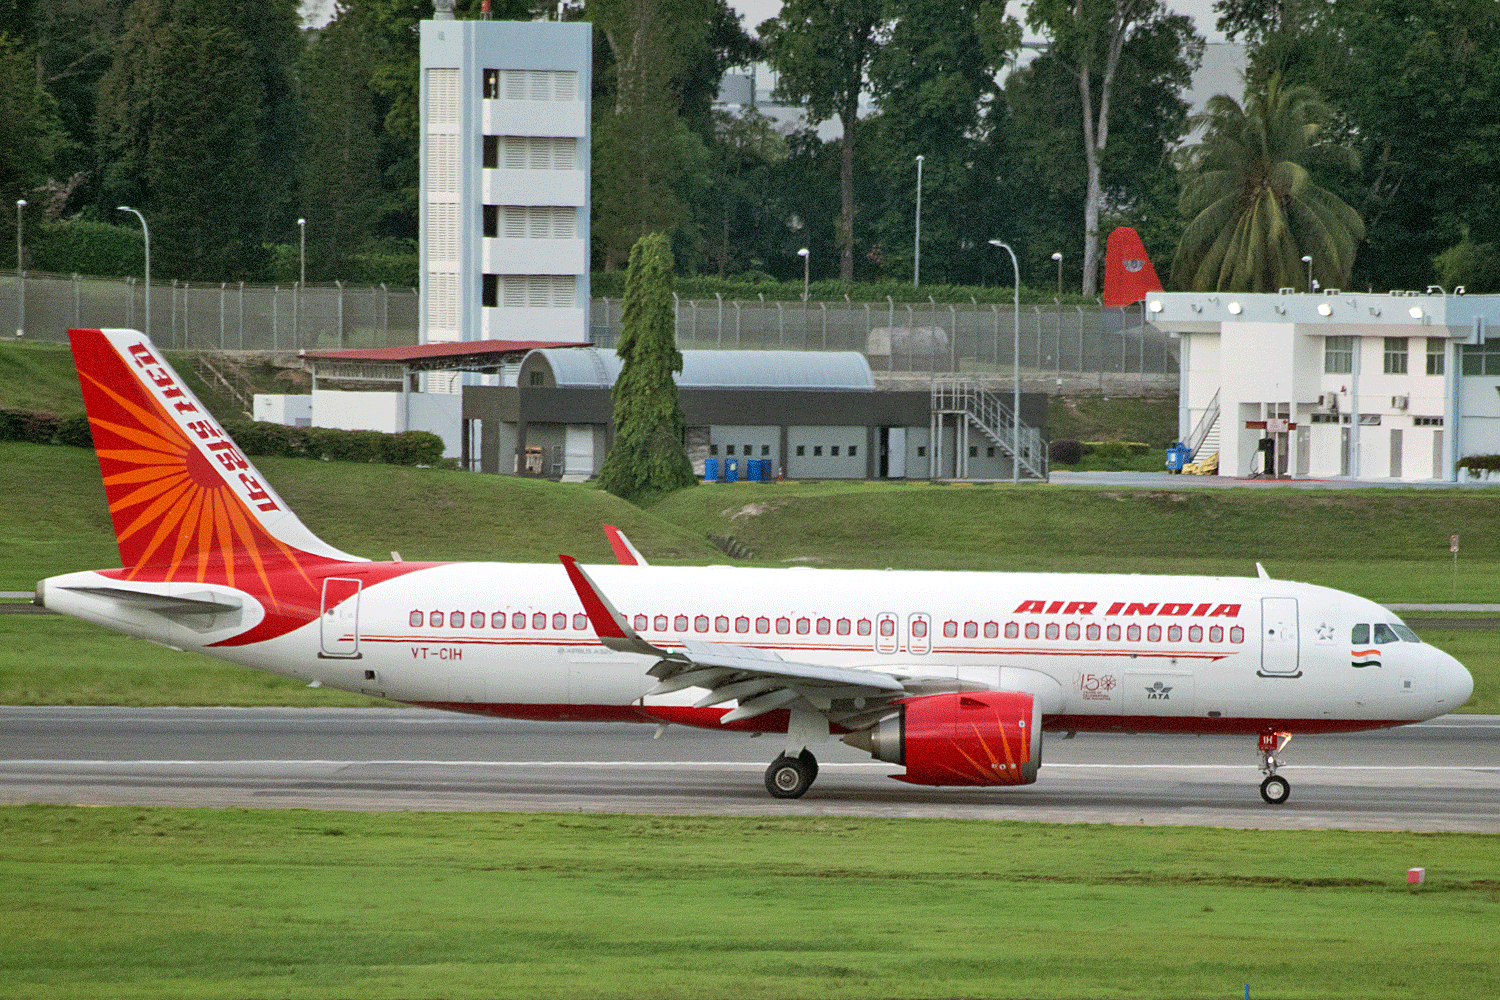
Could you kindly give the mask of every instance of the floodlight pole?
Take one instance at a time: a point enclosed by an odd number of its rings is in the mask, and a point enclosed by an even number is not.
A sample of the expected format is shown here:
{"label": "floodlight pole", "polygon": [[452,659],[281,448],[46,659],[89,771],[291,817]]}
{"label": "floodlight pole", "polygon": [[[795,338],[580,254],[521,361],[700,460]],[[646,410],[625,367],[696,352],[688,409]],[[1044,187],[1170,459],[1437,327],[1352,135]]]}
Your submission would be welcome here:
{"label": "floodlight pole", "polygon": [[1008,244],[996,239],[990,239],[989,244],[1007,251],[1012,261],[1014,280],[1014,303],[1013,312],[1014,326],[1013,371],[1012,439],[1011,443],[1012,451],[1013,484],[1019,483],[1019,416],[1020,394],[1019,359],[1020,338],[1019,329],[1019,272],[1017,260],[1013,250]]}
{"label": "floodlight pole", "polygon": [[130,212],[136,215],[140,221],[143,229],[145,261],[145,334],[149,340],[151,336],[151,261],[149,231],[144,215],[138,210],[129,206],[117,206],[117,210]]}

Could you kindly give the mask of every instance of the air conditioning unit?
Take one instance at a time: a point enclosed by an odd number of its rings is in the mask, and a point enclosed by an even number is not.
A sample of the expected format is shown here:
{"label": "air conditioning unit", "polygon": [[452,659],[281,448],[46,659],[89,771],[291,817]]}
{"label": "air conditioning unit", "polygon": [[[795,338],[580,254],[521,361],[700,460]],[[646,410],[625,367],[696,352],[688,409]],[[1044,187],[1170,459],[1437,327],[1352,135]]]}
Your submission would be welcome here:
{"label": "air conditioning unit", "polygon": [[1320,409],[1332,411],[1337,411],[1338,405],[1338,393],[1325,393],[1318,396],[1317,407]]}
{"label": "air conditioning unit", "polygon": [[1407,410],[1409,403],[1409,395],[1391,396],[1391,408],[1398,410]]}

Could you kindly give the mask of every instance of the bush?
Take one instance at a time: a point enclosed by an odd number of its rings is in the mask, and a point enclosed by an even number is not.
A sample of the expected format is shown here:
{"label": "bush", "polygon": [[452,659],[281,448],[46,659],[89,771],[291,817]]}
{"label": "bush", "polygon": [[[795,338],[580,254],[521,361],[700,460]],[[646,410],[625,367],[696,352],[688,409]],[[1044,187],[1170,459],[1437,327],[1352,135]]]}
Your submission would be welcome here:
{"label": "bush", "polygon": [[1466,456],[1457,463],[1457,469],[1500,471],[1500,455],[1488,455]]}
{"label": "bush", "polygon": [[1049,457],[1051,464],[1058,465],[1071,465],[1079,463],[1083,456],[1083,446],[1079,441],[1065,440],[1053,441],[1050,446]]}
{"label": "bush", "polygon": [[19,441],[40,444],[51,444],[56,435],[59,423],[58,418],[49,414],[20,410],[0,409],[0,440]]}
{"label": "bush", "polygon": [[88,419],[85,415],[79,414],[63,418],[58,424],[57,431],[57,440],[59,444],[75,447],[93,449],[93,444],[90,425]]}
{"label": "bush", "polygon": [[409,431],[383,436],[380,460],[389,464],[411,466],[419,465],[430,466],[437,465],[443,457],[444,443],[438,435],[424,431]]}
{"label": "bush", "polygon": [[223,423],[225,429],[246,455],[258,456],[291,457],[296,453],[293,444],[293,429],[276,423],[253,421],[232,421]]}
{"label": "bush", "polygon": [[123,277],[142,274],[144,269],[144,240],[140,229],[133,216],[127,216],[130,222],[120,225],[84,219],[72,219],[42,226],[28,248],[35,269],[60,274],[76,273],[96,277]]}

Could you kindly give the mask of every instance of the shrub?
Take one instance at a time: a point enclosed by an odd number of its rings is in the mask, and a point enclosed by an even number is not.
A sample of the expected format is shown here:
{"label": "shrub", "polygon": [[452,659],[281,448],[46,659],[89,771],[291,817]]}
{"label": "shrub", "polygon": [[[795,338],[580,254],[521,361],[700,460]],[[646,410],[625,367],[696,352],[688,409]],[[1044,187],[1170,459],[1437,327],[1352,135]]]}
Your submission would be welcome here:
{"label": "shrub", "polygon": [[1457,463],[1457,469],[1500,471],[1500,455],[1486,455],[1466,456]]}
{"label": "shrub", "polygon": [[444,443],[438,435],[424,431],[407,431],[389,435],[383,435],[380,460],[390,464],[412,466],[417,465],[434,466],[443,458]]}
{"label": "shrub", "polygon": [[292,442],[292,429],[280,424],[258,421],[233,421],[224,423],[224,428],[247,455],[258,456],[291,457],[294,453]]}
{"label": "shrub", "polygon": [[90,425],[87,416],[80,414],[76,414],[62,419],[58,424],[57,431],[57,439],[59,444],[68,446],[92,449],[93,445]]}
{"label": "shrub", "polygon": [[1077,464],[1083,458],[1083,446],[1080,442],[1071,440],[1059,440],[1051,443],[1049,454],[1050,462],[1055,465],[1070,465]]}

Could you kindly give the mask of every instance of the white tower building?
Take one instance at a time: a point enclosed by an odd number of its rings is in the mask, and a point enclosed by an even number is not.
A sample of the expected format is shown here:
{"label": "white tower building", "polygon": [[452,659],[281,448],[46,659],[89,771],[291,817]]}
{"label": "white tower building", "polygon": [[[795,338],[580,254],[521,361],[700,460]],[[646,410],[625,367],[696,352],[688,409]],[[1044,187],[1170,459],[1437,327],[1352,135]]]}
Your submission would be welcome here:
{"label": "white tower building", "polygon": [[[590,24],[576,23],[451,20],[452,3],[438,5],[437,19],[421,23],[420,343],[499,339],[583,342],[588,341],[590,143],[592,39]],[[457,379],[445,387],[434,377],[428,389],[456,391]]]}

